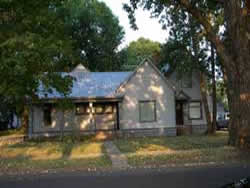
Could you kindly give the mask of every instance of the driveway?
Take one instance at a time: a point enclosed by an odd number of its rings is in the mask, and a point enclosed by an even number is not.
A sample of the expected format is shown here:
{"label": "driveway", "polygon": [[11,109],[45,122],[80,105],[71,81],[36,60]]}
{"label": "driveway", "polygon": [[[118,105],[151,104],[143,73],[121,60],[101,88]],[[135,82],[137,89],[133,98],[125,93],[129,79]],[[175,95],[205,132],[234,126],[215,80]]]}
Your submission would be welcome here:
{"label": "driveway", "polygon": [[139,187],[148,188],[150,187],[157,188],[167,187],[172,188],[207,188],[220,187],[220,186],[242,178],[243,177],[250,177],[250,165],[246,166],[240,165],[232,165],[228,166],[199,167],[177,168],[151,169],[133,169],[125,171],[114,171],[92,172],[77,172],[54,174],[49,174],[40,176],[36,176],[0,177],[0,188],[18,188],[22,187],[29,188],[39,188],[50,187],[57,188],[85,187],[98,188],[102,187],[113,188],[141,188]]}

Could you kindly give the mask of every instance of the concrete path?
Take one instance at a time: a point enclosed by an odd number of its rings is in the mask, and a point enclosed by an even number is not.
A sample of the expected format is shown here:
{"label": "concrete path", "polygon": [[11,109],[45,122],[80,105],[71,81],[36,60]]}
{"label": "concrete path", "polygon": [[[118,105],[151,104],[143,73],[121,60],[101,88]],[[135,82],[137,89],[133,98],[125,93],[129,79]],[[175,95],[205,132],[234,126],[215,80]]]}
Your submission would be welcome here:
{"label": "concrete path", "polygon": [[105,147],[108,155],[110,158],[112,162],[112,167],[115,169],[125,169],[129,167],[126,156],[121,153],[118,148],[114,145],[112,141],[105,141],[104,144]]}

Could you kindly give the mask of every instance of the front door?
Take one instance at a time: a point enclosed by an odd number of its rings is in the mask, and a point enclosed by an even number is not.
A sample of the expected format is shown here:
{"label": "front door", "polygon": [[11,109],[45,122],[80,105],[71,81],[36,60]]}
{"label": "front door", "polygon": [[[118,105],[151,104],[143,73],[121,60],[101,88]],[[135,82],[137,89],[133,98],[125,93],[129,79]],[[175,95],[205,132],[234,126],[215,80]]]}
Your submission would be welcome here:
{"label": "front door", "polygon": [[181,101],[176,101],[176,124],[179,125],[183,125],[184,124],[183,115],[183,102]]}

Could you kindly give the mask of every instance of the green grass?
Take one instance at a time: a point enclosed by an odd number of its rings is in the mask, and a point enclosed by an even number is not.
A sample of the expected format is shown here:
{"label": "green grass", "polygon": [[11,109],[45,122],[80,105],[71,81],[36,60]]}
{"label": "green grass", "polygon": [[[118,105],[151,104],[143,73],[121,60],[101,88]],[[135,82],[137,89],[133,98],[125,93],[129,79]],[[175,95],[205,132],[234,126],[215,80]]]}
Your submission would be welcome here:
{"label": "green grass", "polygon": [[224,162],[235,162],[250,161],[250,154],[246,152],[241,151],[233,147],[227,145],[228,136],[228,132],[217,132],[216,136],[189,136],[171,137],[137,138],[133,138],[126,140],[116,140],[115,143],[120,150],[127,155],[129,163],[133,166],[154,165],[182,164],[191,163],[196,163],[213,162],[217,163]]}
{"label": "green grass", "polygon": [[61,169],[63,168],[65,169],[72,168],[76,169],[99,168],[103,168],[111,166],[111,162],[108,158],[102,142],[99,141],[85,140],[77,142],[73,142],[69,139],[67,139],[63,142],[54,140],[48,141],[31,141],[18,144],[11,145],[7,145],[0,147],[0,171],[31,170]]}

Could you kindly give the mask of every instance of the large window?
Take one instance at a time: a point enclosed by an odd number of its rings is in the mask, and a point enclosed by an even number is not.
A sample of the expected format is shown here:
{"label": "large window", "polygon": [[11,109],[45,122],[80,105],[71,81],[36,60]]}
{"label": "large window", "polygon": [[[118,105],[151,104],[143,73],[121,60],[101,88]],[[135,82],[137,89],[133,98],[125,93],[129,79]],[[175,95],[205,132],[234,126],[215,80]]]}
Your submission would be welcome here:
{"label": "large window", "polygon": [[109,103],[96,103],[98,104],[94,104],[95,113],[98,114],[108,114],[113,113],[113,105]]}
{"label": "large window", "polygon": [[202,106],[200,101],[193,101],[189,103],[189,119],[202,119]]}
{"label": "large window", "polygon": [[43,116],[44,122],[44,126],[48,127],[52,126],[52,116],[51,118],[52,106],[50,105],[45,105],[43,109]]}
{"label": "large window", "polygon": [[156,102],[154,101],[139,101],[139,114],[140,122],[152,122],[156,121]]}

